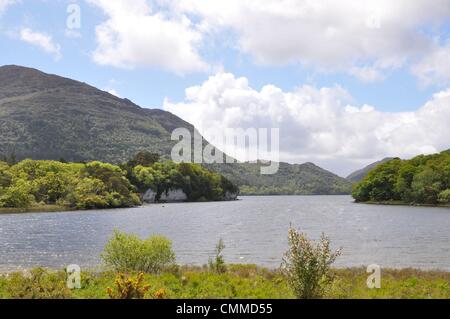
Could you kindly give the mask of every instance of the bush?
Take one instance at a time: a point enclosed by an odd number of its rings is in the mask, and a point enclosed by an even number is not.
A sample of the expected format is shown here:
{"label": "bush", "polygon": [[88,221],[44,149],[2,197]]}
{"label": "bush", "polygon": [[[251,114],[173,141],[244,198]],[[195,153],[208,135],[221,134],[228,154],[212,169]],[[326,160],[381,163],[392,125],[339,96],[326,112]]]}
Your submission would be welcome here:
{"label": "bush", "polygon": [[224,242],[221,238],[215,248],[215,256],[214,260],[210,259],[209,260],[208,265],[210,270],[217,273],[222,273],[226,272],[226,267],[224,259],[222,253],[225,248]]}
{"label": "bush", "polygon": [[15,299],[67,299],[71,298],[71,291],[66,285],[66,276],[64,272],[50,273],[43,269],[39,268],[31,271],[31,275],[27,276],[21,273],[15,273],[11,275],[7,287],[7,291],[10,296]]}
{"label": "bush", "polygon": [[135,281],[131,278],[127,278],[124,274],[120,274],[116,277],[115,284],[115,290],[109,287],[107,289],[108,296],[112,299],[144,299],[145,293],[149,290],[150,286],[148,285],[143,284],[144,273],[139,273]]}
{"label": "bush", "polygon": [[334,279],[330,271],[330,267],[341,253],[340,249],[333,253],[331,252],[329,239],[322,234],[320,242],[316,245],[307,238],[305,234],[299,232],[292,228],[289,231],[289,249],[286,253],[282,265],[282,271],[286,277],[289,285],[298,299],[317,299],[323,297],[328,287],[332,284]]}
{"label": "bush", "polygon": [[440,193],[439,192],[438,201],[441,203],[446,204],[450,203],[450,189],[446,189],[448,190],[445,190]]}
{"label": "bush", "polygon": [[115,289],[108,287],[107,289],[107,293],[110,299],[142,299],[146,298],[157,299],[167,299],[167,294],[166,290],[162,288],[156,291],[151,293],[146,293],[150,290],[150,285],[144,285],[144,273],[138,273],[136,280],[121,273],[117,275],[115,282]]}
{"label": "bush", "polygon": [[143,241],[135,235],[115,231],[112,239],[107,243],[101,256],[106,265],[111,267],[115,270],[121,272],[137,271],[147,273],[157,273],[175,262],[175,255],[172,249],[172,245],[171,241],[164,237],[160,236],[152,236]]}

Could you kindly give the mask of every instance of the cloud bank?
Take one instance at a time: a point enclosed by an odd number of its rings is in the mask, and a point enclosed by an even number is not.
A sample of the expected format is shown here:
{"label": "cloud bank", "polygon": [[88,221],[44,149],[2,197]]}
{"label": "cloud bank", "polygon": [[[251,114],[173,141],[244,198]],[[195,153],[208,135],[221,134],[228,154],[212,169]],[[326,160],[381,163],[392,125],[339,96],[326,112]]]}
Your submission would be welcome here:
{"label": "cloud bank", "polygon": [[[310,86],[303,86],[291,92],[285,92],[274,85],[266,85],[259,91],[252,88],[245,77],[237,78],[231,73],[217,73],[202,84],[187,89],[185,101],[178,103],[174,103],[166,99],[164,109],[177,115],[201,129],[204,134],[212,127],[223,130],[227,128],[280,128],[280,140],[281,160],[295,163],[311,161],[340,174],[345,175],[360,167],[388,156],[398,156],[407,158],[423,153],[434,153],[450,147],[448,136],[450,136],[450,89],[442,91],[434,95],[431,100],[415,112],[390,113],[378,111],[375,107],[367,105],[352,106],[352,99],[349,93],[339,86],[328,88],[317,88]],[[223,149],[226,145],[216,145]]]}

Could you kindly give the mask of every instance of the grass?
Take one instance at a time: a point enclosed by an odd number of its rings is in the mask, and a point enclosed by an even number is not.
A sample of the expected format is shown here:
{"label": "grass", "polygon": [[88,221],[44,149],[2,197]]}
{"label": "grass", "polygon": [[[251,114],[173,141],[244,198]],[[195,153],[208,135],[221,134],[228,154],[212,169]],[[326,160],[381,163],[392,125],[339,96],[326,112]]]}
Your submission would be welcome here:
{"label": "grass", "polygon": [[[167,298],[176,299],[203,299],[207,298],[222,299],[290,299],[294,297],[284,278],[279,272],[251,265],[229,265],[227,272],[220,274],[209,272],[206,267],[179,267],[168,270],[159,275],[144,275],[144,284],[150,285],[149,295],[163,288],[167,294]],[[443,299],[450,299],[450,272],[432,271],[423,271],[411,269],[395,270],[382,270],[382,289],[367,289],[366,282],[368,275],[364,268],[334,269],[336,277],[334,284],[327,293],[326,298],[333,299],[370,299],[374,298],[415,299],[426,299],[430,298]],[[114,287],[115,272],[82,272],[82,289],[72,291],[72,298],[79,299],[103,299],[108,298],[107,287]],[[8,287],[8,276],[4,275],[0,277],[0,298],[9,298]]]}

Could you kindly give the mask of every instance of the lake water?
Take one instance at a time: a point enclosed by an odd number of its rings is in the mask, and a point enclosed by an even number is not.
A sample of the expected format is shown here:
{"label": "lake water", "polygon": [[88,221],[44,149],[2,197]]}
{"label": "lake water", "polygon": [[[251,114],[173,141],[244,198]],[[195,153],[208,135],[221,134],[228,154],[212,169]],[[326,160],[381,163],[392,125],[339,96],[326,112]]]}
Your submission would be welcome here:
{"label": "lake water", "polygon": [[343,254],[338,260],[336,265],[341,267],[377,264],[383,267],[407,267],[450,270],[450,209],[436,208],[362,205],[353,203],[349,196],[281,196],[277,197],[243,197],[237,202],[192,203],[153,205],[138,208],[101,211],[0,215],[0,270],[9,270],[39,266],[61,268],[71,264],[77,264],[83,267],[93,267],[99,264],[99,255],[114,229],[146,236],[153,234],[165,235],[173,241],[178,263],[185,264],[205,264],[213,253],[214,247],[221,237],[225,241],[226,247],[224,254],[226,261],[232,263],[251,263],[274,268],[279,266],[284,252],[287,247],[287,232],[290,224],[307,233],[311,238],[317,239],[323,231],[331,238],[334,248],[343,247]]}

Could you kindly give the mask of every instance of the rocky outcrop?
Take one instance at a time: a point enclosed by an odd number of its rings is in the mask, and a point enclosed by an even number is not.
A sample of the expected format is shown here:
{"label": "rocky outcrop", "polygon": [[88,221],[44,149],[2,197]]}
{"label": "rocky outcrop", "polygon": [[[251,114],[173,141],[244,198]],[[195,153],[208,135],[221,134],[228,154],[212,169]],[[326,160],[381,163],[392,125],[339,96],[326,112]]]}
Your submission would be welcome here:
{"label": "rocky outcrop", "polygon": [[[184,191],[180,189],[176,189],[174,190],[170,190],[162,194],[159,200],[159,202],[183,202],[187,201],[188,198]],[[143,201],[147,203],[153,203],[157,202],[157,193],[152,190],[153,189],[149,189],[144,195],[143,197]]]}
{"label": "rocky outcrop", "polygon": [[226,192],[224,198],[225,201],[233,201],[237,200],[237,196],[238,198],[239,193]]}
{"label": "rocky outcrop", "polygon": [[[182,189],[169,190],[167,193],[165,191],[160,198],[158,202],[157,197],[157,193],[150,188],[143,196],[143,201],[147,203],[164,202],[170,203],[171,202],[184,202],[188,200],[188,196],[184,192]],[[226,192],[225,197],[224,195],[223,201],[236,201],[239,194],[240,193]]]}

